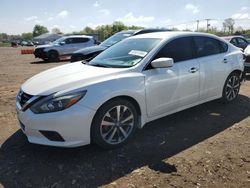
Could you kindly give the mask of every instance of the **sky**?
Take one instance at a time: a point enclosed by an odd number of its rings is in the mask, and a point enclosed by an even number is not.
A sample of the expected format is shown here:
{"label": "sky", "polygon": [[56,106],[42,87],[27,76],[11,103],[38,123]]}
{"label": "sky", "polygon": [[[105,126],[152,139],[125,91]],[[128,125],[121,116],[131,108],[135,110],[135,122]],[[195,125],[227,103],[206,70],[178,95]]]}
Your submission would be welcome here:
{"label": "sky", "polygon": [[[226,18],[233,17],[236,21],[236,26],[240,25],[244,28],[250,28],[250,0],[175,0],[173,1],[161,0],[89,0],[25,0],[0,0],[0,33],[4,32],[10,34],[20,34],[24,32],[31,32],[35,24],[45,25],[50,30],[53,28],[59,28],[62,32],[67,33],[74,31],[79,31],[88,26],[94,28],[99,25],[110,24],[116,21],[120,21],[127,25],[136,25],[150,28],[157,27],[163,27],[168,28],[175,27],[181,29],[195,29],[196,25],[195,20],[214,19],[210,21],[211,26],[221,27],[222,21]],[[201,20],[198,27],[206,27],[206,22]]]}

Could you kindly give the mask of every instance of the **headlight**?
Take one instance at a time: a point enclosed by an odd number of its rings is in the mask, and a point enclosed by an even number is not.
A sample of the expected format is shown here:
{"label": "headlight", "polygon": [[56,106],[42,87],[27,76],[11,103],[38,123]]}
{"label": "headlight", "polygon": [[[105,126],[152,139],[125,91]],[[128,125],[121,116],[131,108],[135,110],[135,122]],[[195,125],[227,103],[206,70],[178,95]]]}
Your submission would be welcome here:
{"label": "headlight", "polygon": [[32,112],[36,113],[37,114],[41,113],[45,113],[61,111],[68,108],[76,103],[85,96],[85,95],[87,91],[86,90],[84,91],[74,93],[70,93],[62,96],[54,97],[54,95],[46,97],[43,99],[42,99],[36,103],[30,108]]}

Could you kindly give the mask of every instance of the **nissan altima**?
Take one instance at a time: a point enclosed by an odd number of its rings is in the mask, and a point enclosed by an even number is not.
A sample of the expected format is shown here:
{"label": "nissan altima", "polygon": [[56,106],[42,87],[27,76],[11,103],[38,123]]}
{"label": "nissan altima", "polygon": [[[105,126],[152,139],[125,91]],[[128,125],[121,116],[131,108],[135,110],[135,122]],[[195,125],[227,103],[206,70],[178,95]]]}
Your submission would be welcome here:
{"label": "nissan altima", "polygon": [[22,131],[26,134],[29,142],[39,144],[64,147],[74,147],[88,144],[92,142],[106,149],[116,148],[128,142],[138,128],[142,128],[146,123],[156,119],[212,100],[221,98],[226,104],[235,100],[240,90],[241,78],[244,67],[243,53],[237,48],[222,39],[210,34],[187,32],[161,32],[139,35],[128,38],[116,44],[97,56],[87,64],[80,62],[56,67],[35,75],[22,85],[16,99],[16,105],[18,117]]}

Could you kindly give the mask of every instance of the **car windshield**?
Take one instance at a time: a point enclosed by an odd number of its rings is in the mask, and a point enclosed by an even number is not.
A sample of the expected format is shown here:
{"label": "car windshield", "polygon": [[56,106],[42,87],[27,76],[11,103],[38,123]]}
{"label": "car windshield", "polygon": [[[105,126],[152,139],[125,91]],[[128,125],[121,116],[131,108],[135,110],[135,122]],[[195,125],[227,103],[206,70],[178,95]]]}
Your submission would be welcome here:
{"label": "car windshield", "polygon": [[67,38],[64,37],[62,37],[52,42],[54,44],[60,44],[60,42],[62,42]]}
{"label": "car windshield", "polygon": [[137,64],[161,41],[161,39],[151,38],[135,38],[133,39],[129,39],[122,41],[111,47],[106,50],[89,62],[89,65],[96,66],[105,67],[122,68],[131,67]]}
{"label": "car windshield", "polygon": [[109,47],[126,38],[131,36],[133,34],[131,33],[118,33],[116,34],[115,34],[104,41],[99,45],[101,45],[107,47]]}

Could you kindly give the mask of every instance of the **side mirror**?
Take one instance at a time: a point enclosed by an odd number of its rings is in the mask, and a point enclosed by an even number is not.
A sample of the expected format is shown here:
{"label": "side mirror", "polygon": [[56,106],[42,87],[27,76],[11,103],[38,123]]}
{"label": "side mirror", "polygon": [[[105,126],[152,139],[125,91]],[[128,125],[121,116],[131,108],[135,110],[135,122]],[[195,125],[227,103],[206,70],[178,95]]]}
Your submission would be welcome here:
{"label": "side mirror", "polygon": [[61,44],[59,45],[65,45],[66,44],[65,41],[63,41],[59,43]]}
{"label": "side mirror", "polygon": [[174,63],[173,59],[171,58],[160,58],[153,60],[151,63],[152,67],[157,68],[165,68],[172,67]]}

